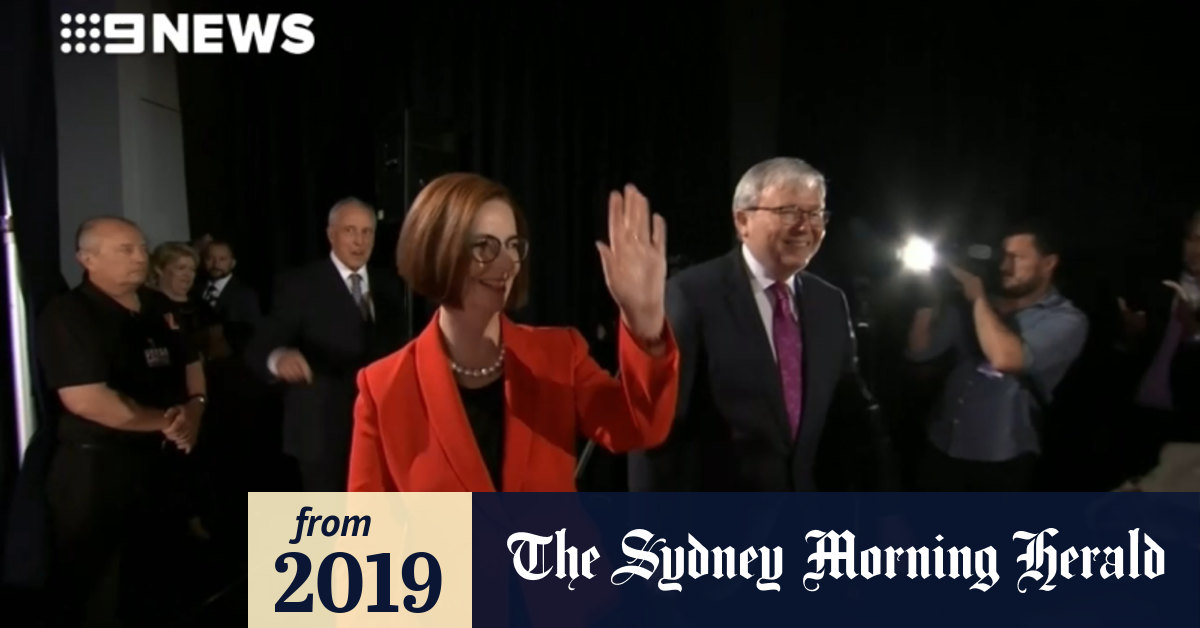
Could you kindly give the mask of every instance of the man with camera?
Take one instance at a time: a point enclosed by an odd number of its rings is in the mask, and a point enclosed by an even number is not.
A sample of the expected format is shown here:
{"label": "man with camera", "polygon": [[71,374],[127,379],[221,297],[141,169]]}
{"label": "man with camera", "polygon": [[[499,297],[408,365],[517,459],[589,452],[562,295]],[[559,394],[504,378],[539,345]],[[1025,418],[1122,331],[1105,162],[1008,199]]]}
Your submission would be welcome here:
{"label": "man with camera", "polygon": [[929,446],[917,474],[917,489],[933,491],[1021,491],[1031,489],[1041,445],[1041,428],[1052,394],[1084,347],[1089,325],[1086,315],[1058,292],[1053,282],[1059,259],[1057,245],[1047,227],[1031,223],[1009,231],[1004,241],[1000,295],[988,295],[982,278],[951,263],[947,269],[961,290],[963,299],[919,309],[909,330],[908,359],[923,363],[953,350],[954,364],[926,429]]}

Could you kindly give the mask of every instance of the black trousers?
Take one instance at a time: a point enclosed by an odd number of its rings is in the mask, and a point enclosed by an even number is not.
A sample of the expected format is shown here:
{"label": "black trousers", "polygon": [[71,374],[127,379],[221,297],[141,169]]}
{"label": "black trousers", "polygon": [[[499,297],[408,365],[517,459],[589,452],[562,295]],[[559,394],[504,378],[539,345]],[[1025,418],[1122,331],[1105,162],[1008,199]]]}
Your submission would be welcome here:
{"label": "black trousers", "polygon": [[164,475],[162,450],[152,443],[135,446],[59,442],[45,480],[53,541],[54,557],[48,583],[49,626],[109,625],[117,621],[126,626],[164,625],[175,597],[170,593],[173,552],[167,549],[172,530],[162,486]]}
{"label": "black trousers", "polygon": [[947,455],[928,443],[917,473],[917,490],[922,491],[978,492],[998,491],[1003,492],[1017,492],[1033,490],[1038,458],[1036,454],[1026,454],[1009,460],[997,462],[963,460]]}

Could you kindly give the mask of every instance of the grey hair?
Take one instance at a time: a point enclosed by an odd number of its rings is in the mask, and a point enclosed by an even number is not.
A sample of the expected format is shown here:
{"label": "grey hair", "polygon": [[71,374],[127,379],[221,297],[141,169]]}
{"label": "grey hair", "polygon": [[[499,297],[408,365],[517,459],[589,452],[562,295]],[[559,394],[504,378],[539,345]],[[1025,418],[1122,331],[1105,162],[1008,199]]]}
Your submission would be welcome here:
{"label": "grey hair", "polygon": [[131,227],[140,231],[140,227],[133,221],[123,217],[114,215],[103,215],[87,219],[80,224],[76,232],[75,241],[76,252],[94,248],[95,244],[92,240],[92,232],[98,227],[106,223],[116,223]]}
{"label": "grey hair", "polygon": [[826,188],[826,181],[823,174],[805,161],[792,157],[776,157],[755,164],[743,175],[736,187],[733,199],[733,211],[756,206],[763,190],[768,187],[819,187],[824,195]]}
{"label": "grey hair", "polygon": [[350,196],[338,200],[331,208],[328,213],[327,224],[332,227],[340,210],[345,207],[353,205],[359,206],[366,210],[372,217],[373,221],[377,219],[374,208],[369,204],[354,196]]}

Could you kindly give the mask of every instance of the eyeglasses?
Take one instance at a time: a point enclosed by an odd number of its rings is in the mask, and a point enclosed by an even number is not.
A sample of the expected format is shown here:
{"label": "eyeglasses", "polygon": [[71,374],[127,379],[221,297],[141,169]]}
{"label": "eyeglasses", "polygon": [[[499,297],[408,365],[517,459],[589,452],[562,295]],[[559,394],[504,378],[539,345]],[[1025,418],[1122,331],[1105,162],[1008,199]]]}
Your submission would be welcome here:
{"label": "eyeglasses", "polygon": [[510,238],[503,245],[498,238],[488,235],[475,237],[469,244],[470,253],[475,260],[481,263],[489,263],[498,258],[502,250],[508,251],[513,260],[519,262],[524,260],[529,252],[529,241],[522,237],[517,236]]}
{"label": "eyeglasses", "polygon": [[746,207],[743,211],[766,211],[775,214],[786,225],[794,225],[802,219],[808,223],[818,226],[822,226],[828,223],[830,218],[830,212],[826,210],[806,210],[796,205],[788,205],[777,207]]}

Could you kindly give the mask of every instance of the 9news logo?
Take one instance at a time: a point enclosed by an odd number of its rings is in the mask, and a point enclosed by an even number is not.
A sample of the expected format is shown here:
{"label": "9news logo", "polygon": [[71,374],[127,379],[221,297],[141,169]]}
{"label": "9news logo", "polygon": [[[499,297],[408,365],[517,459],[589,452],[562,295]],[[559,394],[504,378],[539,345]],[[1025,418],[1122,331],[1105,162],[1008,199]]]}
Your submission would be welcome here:
{"label": "9news logo", "polygon": [[271,53],[281,35],[282,41],[278,47],[288,53],[296,55],[305,54],[313,48],[315,40],[311,29],[312,17],[304,14],[237,15],[233,14],[180,14],[176,15],[124,13],[97,14],[69,13],[61,15],[61,53],[134,55],[143,53],[164,54],[170,48],[178,53],[219,54],[226,52],[227,42],[237,54]]}

